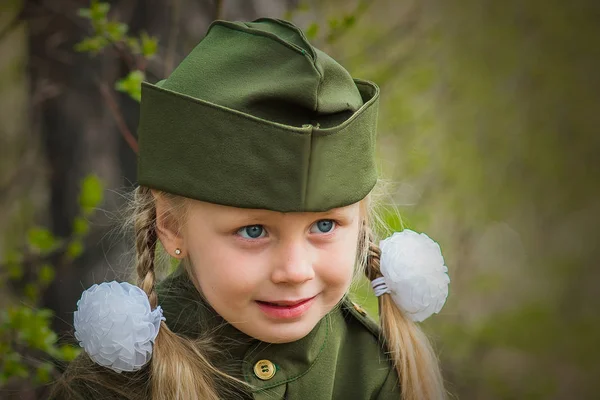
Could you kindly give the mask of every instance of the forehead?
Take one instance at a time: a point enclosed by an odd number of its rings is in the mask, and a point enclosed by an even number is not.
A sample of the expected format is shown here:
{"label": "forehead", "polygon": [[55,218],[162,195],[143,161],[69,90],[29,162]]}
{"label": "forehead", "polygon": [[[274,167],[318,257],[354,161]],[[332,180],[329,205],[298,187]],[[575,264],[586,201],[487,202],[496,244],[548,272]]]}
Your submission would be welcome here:
{"label": "forehead", "polygon": [[352,204],[347,206],[335,208],[321,212],[282,212],[263,209],[242,208],[234,207],[194,200],[190,200],[189,210],[192,215],[207,217],[229,219],[251,218],[252,219],[269,220],[294,219],[319,218],[352,217],[359,214],[360,202]]}

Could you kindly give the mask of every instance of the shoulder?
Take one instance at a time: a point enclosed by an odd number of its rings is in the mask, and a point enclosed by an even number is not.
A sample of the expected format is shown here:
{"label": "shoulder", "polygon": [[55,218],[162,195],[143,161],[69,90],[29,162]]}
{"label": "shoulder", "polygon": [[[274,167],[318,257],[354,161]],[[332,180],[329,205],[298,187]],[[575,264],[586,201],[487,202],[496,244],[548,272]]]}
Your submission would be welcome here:
{"label": "shoulder", "polygon": [[342,385],[336,389],[336,398],[354,397],[359,389],[365,398],[377,398],[381,392],[390,392],[398,398],[400,391],[396,372],[386,350],[379,325],[374,321],[360,305],[347,298],[342,303],[340,308],[342,320],[337,329],[339,337],[337,343],[339,347],[336,368],[336,380],[343,382],[351,382],[353,385]]}
{"label": "shoulder", "polygon": [[167,324],[172,331],[178,334],[189,337],[194,338],[198,337],[203,329],[203,326],[212,315],[208,306],[202,298],[194,285],[188,277],[184,269],[180,266],[172,273],[159,283],[156,288],[158,298],[158,302],[162,309]]}
{"label": "shoulder", "polygon": [[133,400],[149,398],[148,379],[148,373],[146,369],[132,373],[116,373],[93,362],[86,354],[82,353],[73,361],[69,365],[63,374],[54,384],[49,399],[55,400]]}
{"label": "shoulder", "polygon": [[365,309],[359,304],[346,297],[343,301],[341,307],[342,313],[347,322],[347,323],[357,325],[358,328],[363,329],[371,333],[373,337],[379,340],[381,337],[381,331],[380,327],[374,319],[370,317]]}

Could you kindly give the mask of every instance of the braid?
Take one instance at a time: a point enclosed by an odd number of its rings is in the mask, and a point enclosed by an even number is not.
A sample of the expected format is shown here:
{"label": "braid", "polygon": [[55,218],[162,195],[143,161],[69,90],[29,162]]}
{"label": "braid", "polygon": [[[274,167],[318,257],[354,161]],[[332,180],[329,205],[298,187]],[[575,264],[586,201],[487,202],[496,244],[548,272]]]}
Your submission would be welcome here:
{"label": "braid", "polygon": [[[178,335],[169,329],[166,323],[162,320],[160,329],[155,340],[152,358],[150,387],[152,400],[179,400],[200,398],[210,400],[217,400],[221,398],[219,391],[226,392],[234,387],[245,389],[250,388],[245,382],[230,376],[214,367],[208,357],[210,342],[207,337],[194,340]],[[136,267],[138,278],[138,285],[148,296],[151,308],[156,308],[158,301],[156,290],[155,259],[155,253],[158,240],[156,226],[157,214],[154,196],[149,188],[141,186],[136,189],[135,196],[135,216],[134,223],[137,260]]]}
{"label": "braid", "polygon": [[[385,293],[378,298],[381,330],[382,337],[393,364],[398,374],[402,391],[401,400],[409,400],[442,399],[446,397],[444,391],[443,382],[435,354],[427,338],[417,325],[411,320],[397,307],[389,293]],[[382,277],[380,266],[381,250],[374,240],[374,236],[371,230],[366,226],[365,238],[369,241],[365,274],[370,281]]]}
{"label": "braid", "polygon": [[157,236],[155,227],[156,221],[156,210],[154,202],[151,197],[152,195],[149,188],[139,186],[136,191],[135,196],[137,207],[136,211],[135,230],[136,254],[137,263],[136,267],[138,275],[138,285],[148,296],[151,307],[154,308],[157,306],[157,296],[155,290],[155,270],[154,265]]}
{"label": "braid", "polygon": [[380,263],[381,251],[379,247],[374,240],[374,236],[370,228],[366,227],[367,230],[366,235],[368,242],[367,267],[365,270],[365,274],[370,281],[371,281],[382,276],[380,269]]}

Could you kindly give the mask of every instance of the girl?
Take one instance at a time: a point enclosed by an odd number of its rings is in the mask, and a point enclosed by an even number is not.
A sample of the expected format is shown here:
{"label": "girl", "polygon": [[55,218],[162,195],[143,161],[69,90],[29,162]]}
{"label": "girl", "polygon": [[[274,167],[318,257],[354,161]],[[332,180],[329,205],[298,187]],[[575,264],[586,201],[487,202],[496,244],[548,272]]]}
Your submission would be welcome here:
{"label": "girl", "polygon": [[[85,351],[68,369],[55,388],[52,399],[396,399],[441,399],[445,395],[436,357],[415,323],[440,310],[447,296],[448,278],[439,247],[424,235],[404,230],[376,246],[371,230],[372,191],[377,180],[374,158],[374,145],[379,89],[372,83],[355,79],[328,55],[311,46],[302,32],[288,21],[260,19],[250,23],[215,21],[201,42],[167,79],[154,85],[143,83],[139,132],[139,186],[136,191],[134,221],[136,240],[138,286],[114,282],[95,285],[83,294],[75,314],[75,335]],[[361,309],[346,297],[352,280],[365,273],[379,298],[381,329]],[[178,269],[159,284],[156,277],[157,242],[165,252],[181,261]]]}

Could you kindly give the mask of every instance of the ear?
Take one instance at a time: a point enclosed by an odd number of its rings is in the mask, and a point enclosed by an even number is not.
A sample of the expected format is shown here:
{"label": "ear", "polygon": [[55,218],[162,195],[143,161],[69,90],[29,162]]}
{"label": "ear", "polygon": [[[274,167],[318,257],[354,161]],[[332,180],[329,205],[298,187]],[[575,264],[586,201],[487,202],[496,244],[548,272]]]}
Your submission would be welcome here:
{"label": "ear", "polygon": [[[156,216],[156,230],[158,238],[167,252],[174,258],[184,258],[185,252],[183,245],[184,241],[180,231],[178,222],[175,216],[170,211],[172,207],[166,198],[158,192],[152,189],[152,194],[155,200]],[[176,250],[180,250],[179,254],[176,254]]]}

